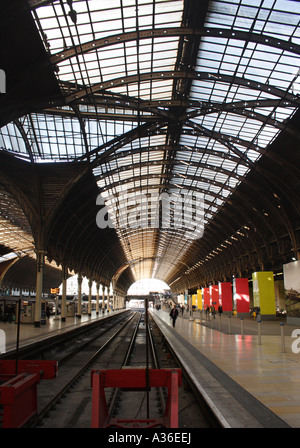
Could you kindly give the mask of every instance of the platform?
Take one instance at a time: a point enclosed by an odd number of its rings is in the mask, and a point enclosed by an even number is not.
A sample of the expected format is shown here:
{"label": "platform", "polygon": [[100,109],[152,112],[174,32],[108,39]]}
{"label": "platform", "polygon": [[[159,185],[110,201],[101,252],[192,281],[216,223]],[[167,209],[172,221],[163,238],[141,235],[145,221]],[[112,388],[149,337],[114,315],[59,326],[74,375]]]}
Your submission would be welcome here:
{"label": "platform", "polygon": [[300,427],[300,354],[293,353],[292,344],[296,340],[291,335],[296,326],[284,325],[284,347],[282,342],[280,321],[265,321],[261,323],[261,344],[259,344],[258,330],[258,323],[250,318],[243,319],[244,337],[241,333],[241,323],[240,319],[231,318],[231,334],[228,334],[228,316],[223,315],[219,323],[219,315],[212,321],[207,321],[199,315],[194,315],[192,321],[188,318],[178,317],[175,328],[172,327],[168,311],[160,310],[150,311],[166,338],[182,361],[189,372],[197,382],[199,387],[211,403],[225,427],[240,428],[269,428]]}
{"label": "platform", "polygon": [[[244,338],[241,334],[241,320],[231,318],[231,334],[229,334],[228,316],[223,315],[220,323],[217,315],[215,319],[207,321],[195,312],[191,321],[188,316],[177,318],[176,328],[172,327],[168,312],[163,310],[151,310],[152,315],[160,327],[164,335],[189,372],[197,381],[202,392],[213,405],[215,411],[225,427],[242,428],[283,428],[287,427],[300,428],[300,353],[293,353],[292,344],[298,341],[291,334],[297,327],[290,325],[284,325],[285,341],[285,352],[282,351],[282,345],[280,321],[266,321],[261,323],[261,346],[258,340],[257,323],[249,318],[244,319]],[[28,324],[20,324],[20,347],[72,330],[76,326],[86,325],[90,323],[124,311],[124,310],[97,315],[93,310],[91,316],[82,315],[81,319],[68,317],[64,322],[51,316],[47,323],[38,328]],[[6,339],[6,353],[16,348],[17,324],[0,322],[0,330],[4,330]]]}
{"label": "platform", "polygon": [[[125,310],[113,311],[103,313],[101,312],[97,315],[94,309],[89,317],[88,314],[82,314],[81,318],[75,317],[66,317],[65,322],[62,322],[59,315],[57,319],[53,316],[47,319],[46,323],[37,328],[32,324],[21,324],[20,326],[19,347],[23,347],[38,341],[61,334],[74,329],[76,327],[86,325],[93,322],[98,319],[99,320],[105,319],[110,316],[124,311]],[[0,330],[5,331],[5,339],[6,353],[16,348],[17,334],[17,326],[14,322],[10,323],[6,323],[0,322]]]}

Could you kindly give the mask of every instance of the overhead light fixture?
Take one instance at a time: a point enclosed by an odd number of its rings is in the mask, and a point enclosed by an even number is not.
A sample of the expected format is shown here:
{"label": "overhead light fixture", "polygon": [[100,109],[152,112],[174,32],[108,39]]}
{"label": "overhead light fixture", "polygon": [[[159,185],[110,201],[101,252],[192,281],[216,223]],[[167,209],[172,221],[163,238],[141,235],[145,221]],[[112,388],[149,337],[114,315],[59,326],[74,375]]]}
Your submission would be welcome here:
{"label": "overhead light fixture", "polygon": [[73,0],[66,0],[68,5],[70,8],[70,10],[68,14],[73,23],[76,24],[77,22],[77,12],[73,9],[72,4],[73,6]]}
{"label": "overhead light fixture", "polygon": [[74,24],[78,23],[77,22],[77,12],[73,9],[71,9],[68,14]]}

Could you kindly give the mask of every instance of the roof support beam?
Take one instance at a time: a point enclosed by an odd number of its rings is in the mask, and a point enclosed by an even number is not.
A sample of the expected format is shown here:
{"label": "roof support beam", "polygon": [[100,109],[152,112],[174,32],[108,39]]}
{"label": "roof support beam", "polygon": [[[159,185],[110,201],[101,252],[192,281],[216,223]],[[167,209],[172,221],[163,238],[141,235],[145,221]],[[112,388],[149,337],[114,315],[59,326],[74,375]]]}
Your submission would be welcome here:
{"label": "roof support beam", "polygon": [[300,99],[298,95],[291,94],[284,90],[271,85],[262,83],[248,78],[229,75],[222,73],[187,71],[182,70],[178,71],[159,71],[155,72],[141,73],[138,75],[130,75],[112,79],[107,81],[94,84],[88,87],[81,88],[71,93],[66,95],[65,100],[66,104],[69,104],[87,96],[91,95],[128,84],[133,83],[160,80],[158,81],[169,79],[188,79],[200,81],[211,81],[229,84],[234,84],[258,91],[262,91],[266,93],[291,102],[296,107],[300,107]]}
{"label": "roof support beam", "polygon": [[79,45],[69,48],[52,55],[50,61],[54,65],[72,57],[83,54],[113,45],[133,41],[145,39],[154,38],[185,36],[202,37],[209,36],[222,39],[231,39],[242,40],[248,42],[252,42],[280,49],[296,54],[300,55],[300,45],[289,41],[278,39],[268,35],[223,28],[208,28],[196,29],[188,27],[176,27],[172,28],[162,28],[142,30],[135,32],[122,33],[98,39]]}

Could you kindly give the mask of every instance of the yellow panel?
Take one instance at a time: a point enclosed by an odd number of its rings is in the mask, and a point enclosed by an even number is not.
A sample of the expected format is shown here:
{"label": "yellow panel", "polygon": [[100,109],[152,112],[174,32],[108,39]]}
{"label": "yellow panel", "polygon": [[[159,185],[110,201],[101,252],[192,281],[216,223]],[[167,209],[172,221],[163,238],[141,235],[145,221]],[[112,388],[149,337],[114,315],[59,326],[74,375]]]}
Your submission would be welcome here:
{"label": "yellow panel", "polygon": [[203,309],[202,298],[202,291],[203,290],[199,289],[197,291],[197,308],[202,310]]}
{"label": "yellow panel", "polygon": [[276,314],[275,297],[275,293],[273,272],[269,271],[265,271],[263,272],[256,272],[252,274],[253,286],[253,299],[254,307],[260,307],[260,311],[262,315],[269,315]]}
{"label": "yellow panel", "polygon": [[196,294],[192,295],[192,306],[196,306],[196,295],[194,295]]}

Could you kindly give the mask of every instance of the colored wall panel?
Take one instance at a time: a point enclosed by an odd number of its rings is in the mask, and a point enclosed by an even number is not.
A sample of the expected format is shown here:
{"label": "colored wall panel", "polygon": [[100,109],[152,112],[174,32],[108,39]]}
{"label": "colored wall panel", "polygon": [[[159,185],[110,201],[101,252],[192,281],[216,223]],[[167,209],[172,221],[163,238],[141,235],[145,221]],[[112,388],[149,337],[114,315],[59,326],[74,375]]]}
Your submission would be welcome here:
{"label": "colored wall panel", "polygon": [[232,311],[232,286],[230,282],[220,282],[219,285],[219,294],[220,302],[222,306],[224,312],[228,311]]}
{"label": "colored wall panel", "polygon": [[233,288],[234,304],[235,308],[238,313],[249,313],[250,309],[250,299],[249,290],[248,279],[246,278],[236,278],[233,282]]}
{"label": "colored wall panel", "polygon": [[202,291],[203,290],[199,289],[197,291],[197,308],[201,310],[203,309],[202,295]]}
{"label": "colored wall panel", "polygon": [[197,303],[196,302],[196,298],[197,298],[196,294],[193,294],[192,297],[192,306],[195,306],[196,308]]}
{"label": "colored wall panel", "polygon": [[203,295],[203,301],[204,307],[209,306],[210,306],[210,295],[209,288],[204,288],[202,289]]}
{"label": "colored wall panel", "polygon": [[210,285],[209,289],[210,291],[210,301],[211,305],[212,305],[217,309],[219,305],[219,290],[218,285]]}
{"label": "colored wall panel", "polygon": [[269,271],[263,271],[261,272],[255,272],[252,274],[253,286],[253,301],[254,307],[259,307],[261,315],[276,315],[275,297],[275,293],[273,272]]}

